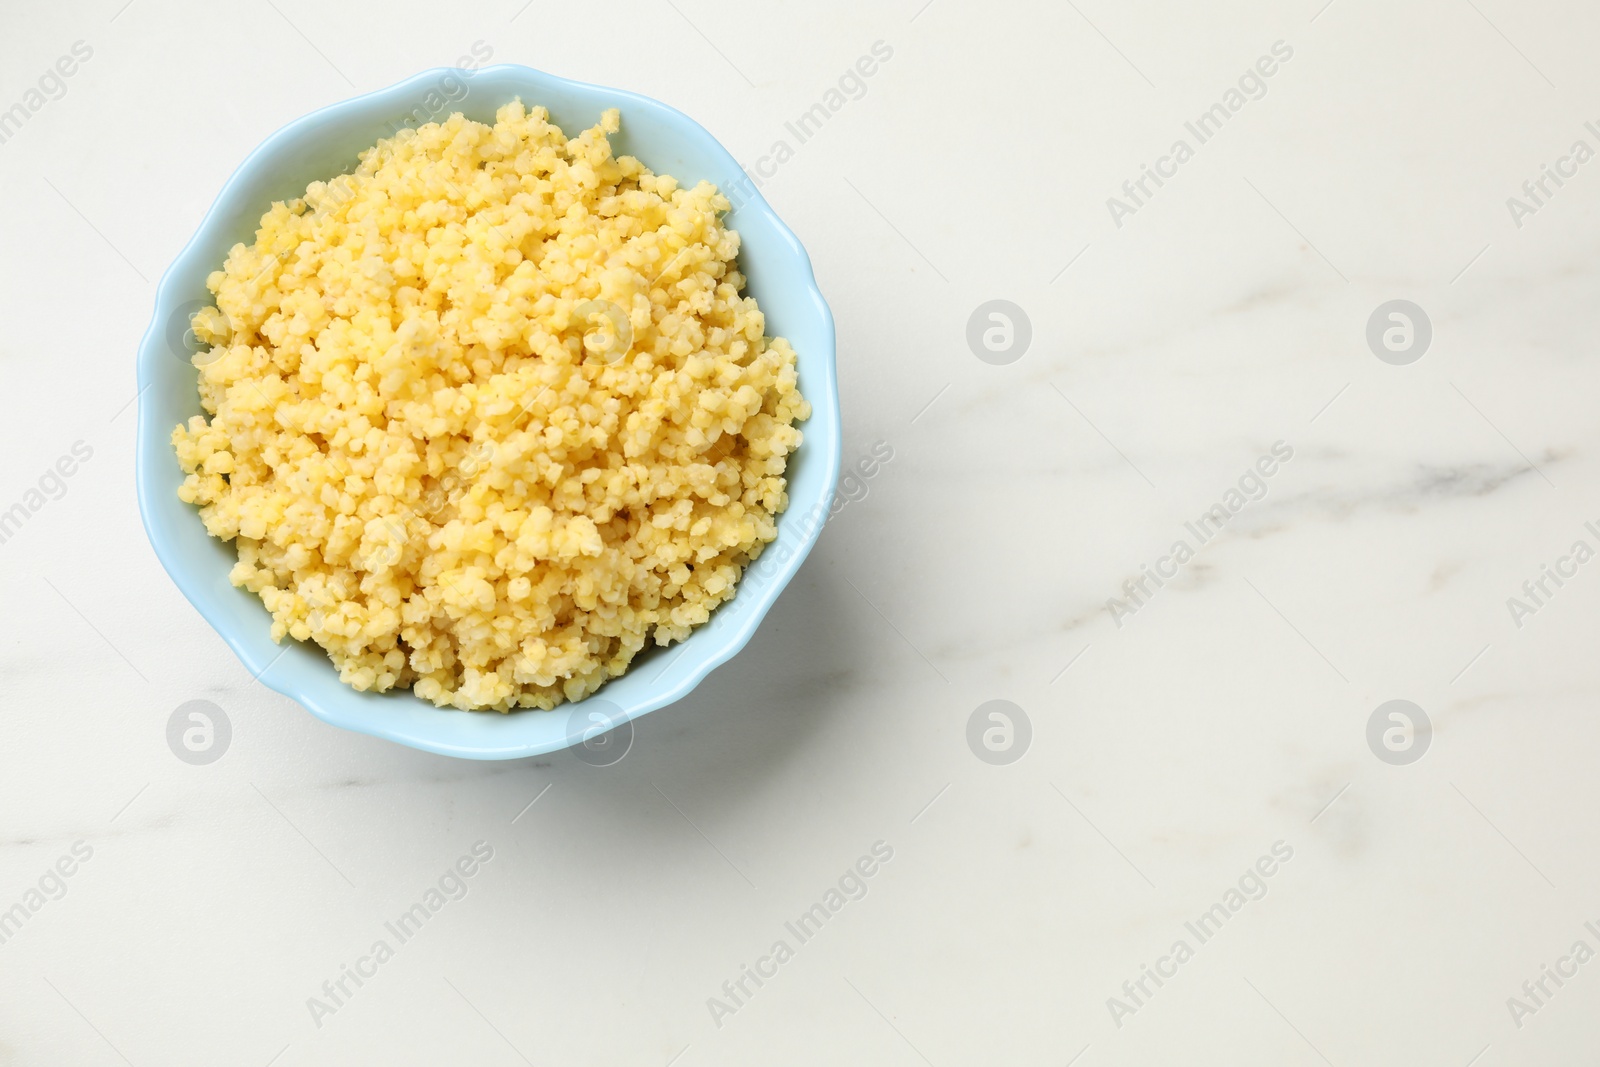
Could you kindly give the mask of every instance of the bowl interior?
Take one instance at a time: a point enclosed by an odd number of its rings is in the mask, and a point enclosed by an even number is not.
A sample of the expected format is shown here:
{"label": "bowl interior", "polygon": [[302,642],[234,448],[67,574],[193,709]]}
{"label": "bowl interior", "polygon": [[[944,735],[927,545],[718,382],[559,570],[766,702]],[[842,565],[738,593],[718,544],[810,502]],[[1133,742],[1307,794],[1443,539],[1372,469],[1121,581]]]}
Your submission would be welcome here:
{"label": "bowl interior", "polygon": [[[521,66],[501,65],[471,73],[450,69],[424,72],[398,85],[321,110],[283,128],[257,149],[231,178],[192,240],[169,269],[158,290],[156,313],[139,354],[138,494],[144,522],[156,553],[181,589],[261,681],[298,701],[329,723],[442,754],[489,759],[535,755],[565,747],[574,739],[569,723],[591,721],[584,705],[601,708],[610,720],[627,720],[676,700],[742,647],[815,541],[834,493],[841,450],[832,320],[800,243],[753,188],[736,161],[699,125],[665,104],[630,93],[568,81]],[[684,643],[643,653],[626,673],[588,700],[553,712],[469,713],[437,708],[406,693],[361,694],[339,682],[335,668],[318,646],[270,639],[270,615],[255,595],[233,587],[226,576],[237,558],[234,546],[208,536],[194,509],[175,495],[183,479],[169,442],[172,427],[201,412],[187,334],[189,314],[211,301],[204,281],[237,242],[252,242],[257,222],[273,201],[295,199],[313,180],[326,180],[355,166],[359,152],[399,129],[441,119],[456,111],[488,123],[499,106],[518,96],[530,107],[541,104],[569,137],[594,124],[607,107],[621,108],[623,130],[612,138],[616,153],[636,156],[653,170],[692,184],[704,178],[717,183],[735,204],[727,223],[741,233],[740,265],[767,318],[769,334],[787,336],[798,354],[799,385],[814,409],[788,467],[790,508],[779,520],[779,537],[746,572],[736,595]]]}

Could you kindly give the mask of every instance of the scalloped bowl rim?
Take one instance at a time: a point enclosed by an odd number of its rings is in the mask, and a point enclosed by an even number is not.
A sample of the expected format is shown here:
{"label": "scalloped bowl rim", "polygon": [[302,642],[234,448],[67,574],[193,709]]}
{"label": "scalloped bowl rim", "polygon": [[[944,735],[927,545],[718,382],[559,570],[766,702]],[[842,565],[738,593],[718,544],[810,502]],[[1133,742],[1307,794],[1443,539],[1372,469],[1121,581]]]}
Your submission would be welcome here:
{"label": "scalloped bowl rim", "polygon": [[[509,759],[540,755],[568,747],[575,740],[568,730],[552,738],[528,719],[583,707],[589,700],[604,699],[617,721],[628,721],[681,699],[743,648],[816,542],[835,496],[842,443],[836,373],[834,322],[804,248],[755,187],[740,202],[741,266],[754,287],[757,274],[745,268],[751,230],[759,230],[783,244],[755,258],[787,257],[815,321],[807,351],[801,351],[802,386],[813,410],[800,450],[789,459],[823,464],[820,491],[801,501],[792,493],[788,510],[778,519],[779,537],[746,572],[734,597],[674,650],[652,647],[594,697],[546,713],[529,708],[504,714],[438,709],[405,690],[382,696],[358,693],[341,681],[323,650],[288,638],[279,646],[270,639],[270,616],[251,593],[259,612],[243,629],[211,597],[206,579],[209,561],[184,558],[163,528],[157,510],[179,508],[198,526],[198,512],[158,480],[176,470],[168,426],[156,425],[150,386],[180,366],[166,346],[167,325],[183,302],[177,277],[214,243],[240,205],[241,190],[300,144],[315,142],[320,128],[333,119],[413,101],[417,92],[452,76],[474,82],[487,76],[530,83],[521,93],[529,106],[546,102],[530,98],[537,90],[565,92],[623,109],[624,128],[657,122],[682,144],[693,143],[726,181],[747,182],[746,173],[716,138],[686,114],[650,97],[553,75],[517,64],[499,64],[474,71],[434,67],[390,86],[326,106],[286,124],[257,146],[227,179],[195,231],[157,285],[155,312],[139,347],[135,478],[141,519],[154,552],[174,582],[257,680],[295,701],[324,723],[442,755],[476,759]],[[671,656],[657,681],[680,659],[689,659],[669,682],[619,704],[606,698],[649,657]],[[279,661],[296,648],[321,660],[324,672],[272,673]],[[758,583],[749,578],[780,544],[790,552]],[[395,708],[374,708],[373,701],[414,701],[427,715],[395,714]],[[252,222],[270,205],[258,202]],[[701,638],[695,657],[683,656]],[[164,476],[156,465],[172,465]]]}

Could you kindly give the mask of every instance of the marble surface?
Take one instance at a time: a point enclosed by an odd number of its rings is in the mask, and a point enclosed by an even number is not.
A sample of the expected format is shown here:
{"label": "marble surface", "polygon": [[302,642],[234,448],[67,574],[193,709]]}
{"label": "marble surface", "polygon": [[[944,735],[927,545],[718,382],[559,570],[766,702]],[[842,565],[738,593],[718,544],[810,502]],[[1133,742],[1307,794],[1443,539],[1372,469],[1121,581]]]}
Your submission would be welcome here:
{"label": "marble surface", "polygon": [[[13,11],[0,38],[0,109],[22,104],[0,149],[0,363],[6,384],[0,511],[23,503],[27,520],[1,544],[0,925],[0,1064],[1048,1064],[1499,1065],[1587,1063],[1600,1043],[1597,625],[1600,538],[1596,269],[1600,222],[1600,150],[1599,16],[1590,5],[1470,0],[1243,2],[1192,10],[1099,0],[715,5],[702,0],[383,5],[102,0]],[[887,449],[745,651],[678,705],[642,719],[629,755],[605,769],[566,756],[495,765],[452,761],[331,729],[253,681],[167,580],[144,541],[132,490],[133,355],[162,273],[236,163],[286,120],[474,52],[656,96],[692,113],[763,177],[764,192],[807,245],[838,320],[847,462]],[[194,700],[220,708],[232,732],[220,759],[196,765],[168,743],[168,722]],[[1422,309],[1432,340],[1397,353],[1368,345],[1368,319],[1394,299]],[[968,345],[969,320],[993,299],[1025,314],[1032,340],[1003,354]],[[880,40],[892,53],[868,80],[839,82]],[[829,117],[802,141],[789,126],[820,102]],[[1377,709],[1400,699],[1417,731]]]}

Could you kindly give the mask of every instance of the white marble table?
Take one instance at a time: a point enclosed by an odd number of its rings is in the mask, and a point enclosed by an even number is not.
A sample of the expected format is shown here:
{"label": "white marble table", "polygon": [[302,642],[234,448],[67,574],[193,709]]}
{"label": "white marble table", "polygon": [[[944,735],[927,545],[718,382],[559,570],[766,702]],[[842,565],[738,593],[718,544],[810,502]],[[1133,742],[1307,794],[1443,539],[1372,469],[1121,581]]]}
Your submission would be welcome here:
{"label": "white marble table", "polygon": [[[1580,5],[1455,2],[1168,5],[969,3],[713,5],[705,0],[451,5],[101,1],[12,11],[0,45],[0,356],[5,381],[0,512],[22,503],[26,518],[1,542],[0,1064],[985,1064],[1562,1065],[1590,1062],[1600,1046],[1600,871],[1596,627],[1600,544],[1596,257],[1600,252],[1600,165],[1572,146],[1600,149],[1599,15]],[[321,105],[473,53],[646,92],[691,112],[763,177],[765,193],[807,244],[838,320],[847,460],[892,451],[835,521],[747,649],[679,705],[644,718],[629,756],[601,770],[566,756],[493,766],[448,760],[326,727],[250,677],[167,579],[146,544],[132,492],[133,358],[160,276],[234,165],[278,125]],[[193,766],[168,748],[168,719],[191,700],[222,708],[232,733],[221,759]],[[969,319],[993,299],[1016,306],[1009,352],[968,345]],[[1368,318],[1395,299],[1423,310],[1391,325],[1399,351],[1368,346]],[[857,93],[845,74],[879,42],[891,52]],[[444,880],[437,912],[393,926]],[[803,142],[791,126],[821,102]]]}

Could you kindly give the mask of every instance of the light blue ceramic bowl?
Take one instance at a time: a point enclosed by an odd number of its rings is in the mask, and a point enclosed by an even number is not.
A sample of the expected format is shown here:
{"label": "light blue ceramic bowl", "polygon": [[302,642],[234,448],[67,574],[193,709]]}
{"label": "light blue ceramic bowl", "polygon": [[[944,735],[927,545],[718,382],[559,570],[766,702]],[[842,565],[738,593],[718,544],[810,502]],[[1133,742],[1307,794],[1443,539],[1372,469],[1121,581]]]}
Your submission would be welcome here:
{"label": "light blue ceramic bowl", "polygon": [[[155,313],[138,355],[137,493],[143,521],[155,552],[179,588],[220,634],[254,676],[328,723],[435,753],[477,759],[525,758],[570,746],[573,721],[590,721],[583,704],[602,707],[607,718],[628,720],[678,700],[742,648],[814,544],[833,498],[842,450],[833,322],[802,245],[750,183],[733,157],[704,128],[676,109],[637,94],[575,82],[516,65],[497,65],[470,74],[454,69],[429,70],[392,87],[324,108],[282,128],[253,152],[231,178],[158,287]],[[705,178],[717,183],[735,205],[728,223],[742,235],[740,265],[767,318],[769,333],[789,338],[798,354],[800,386],[814,408],[788,469],[790,508],[780,519],[778,539],[746,573],[735,596],[683,644],[648,652],[589,701],[553,712],[473,713],[437,708],[407,693],[361,694],[343,684],[323,651],[314,645],[270,640],[270,616],[256,596],[229,584],[236,549],[207,535],[195,509],[176,497],[182,477],[168,439],[174,426],[201,412],[187,332],[188,315],[210,301],[204,282],[236,242],[252,240],[256,223],[274,200],[295,199],[312,180],[329,178],[354,166],[358,152],[405,125],[417,126],[457,111],[490,123],[498,106],[519,95],[528,106],[543,105],[569,136],[594,124],[605,108],[621,108],[623,131],[612,139],[616,149],[688,185]]]}

